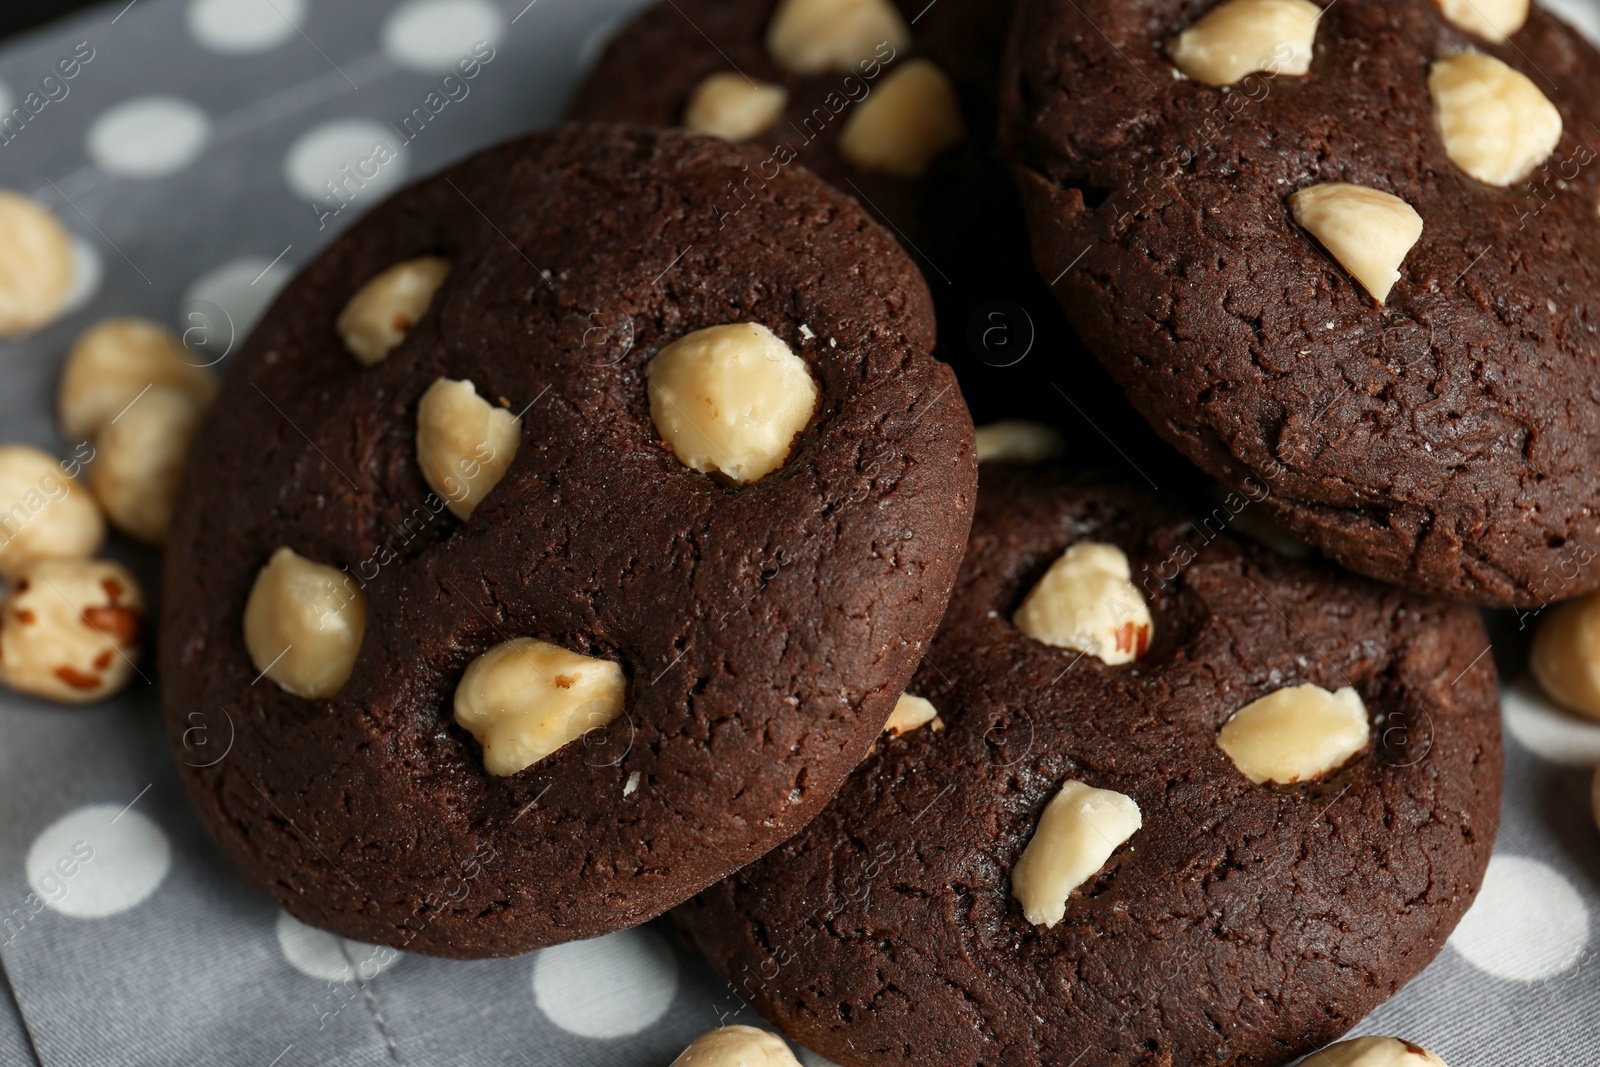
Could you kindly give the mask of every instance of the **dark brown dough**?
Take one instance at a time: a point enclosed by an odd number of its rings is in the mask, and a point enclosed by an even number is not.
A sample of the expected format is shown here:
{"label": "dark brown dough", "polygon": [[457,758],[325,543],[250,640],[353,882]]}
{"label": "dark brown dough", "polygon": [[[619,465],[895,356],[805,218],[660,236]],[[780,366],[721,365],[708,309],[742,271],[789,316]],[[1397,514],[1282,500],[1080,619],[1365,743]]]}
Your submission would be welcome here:
{"label": "dark brown dough", "polygon": [[[971,1067],[1177,1067],[1282,1065],[1340,1035],[1430,962],[1479,889],[1495,836],[1502,773],[1495,672],[1476,611],[1349,576],[1331,566],[1294,563],[1224,534],[1206,543],[1188,521],[1123,491],[1087,487],[1024,466],[985,464],[971,541],[946,618],[909,690],[932,701],[945,725],[883,740],[819,817],[791,840],[674,913],[735,992],[796,1040],[848,1067],[955,1064]],[[1118,668],[1031,640],[1009,622],[1024,595],[1067,546],[1082,539],[1109,541],[1125,550],[1153,608],[1154,642],[1142,660]],[[1213,742],[1217,730],[1240,707],[1279,688],[1304,683],[1357,689],[1373,717],[1371,745],[1324,779],[1296,785],[1252,785]],[[1065,919],[1051,929],[1029,923],[1011,894],[1010,875],[1047,802],[1072,777],[1134,797],[1144,825],[1068,903]]]}
{"label": "dark brown dough", "polygon": [[[819,810],[875,738],[936,628],[963,548],[976,488],[971,423],[948,369],[932,361],[933,310],[921,278],[892,239],[847,198],[799,169],[780,174],[720,227],[707,204],[759,151],[669,131],[570,126],[491,149],[384,202],[291,282],[238,357],[194,450],[169,540],[161,664],[171,741],[201,820],[248,879],[300,919],[346,936],[449,957],[504,955],[631,926],[658,914],[787,838]],[[742,320],[766,324],[812,367],[822,399],[784,467],[751,486],[732,489],[684,466],[661,444],[649,415],[643,367],[663,345],[699,328]],[[629,680],[627,715],[514,776],[489,777],[476,742],[452,721],[452,692],[473,658],[515,635],[621,660]],[[368,627],[352,678],[334,700],[312,704],[260,680],[243,647],[240,616],[257,571],[280,544],[364,580]],[[466,523],[438,508],[414,461],[416,401],[437,377],[462,378],[524,416],[520,448],[509,471]],[[448,256],[454,268],[426,314],[383,362],[365,369],[343,348],[333,321],[354,291],[382,268],[424,252]],[[198,767],[193,712],[233,740],[226,759]]]}
{"label": "dark brown dough", "polygon": [[[1270,483],[1275,516],[1329,556],[1369,576],[1488,605],[1537,606],[1600,587],[1600,479],[1600,220],[1596,216],[1596,101],[1600,99],[1600,55],[1571,28],[1537,7],[1509,44],[1494,45],[1455,28],[1426,0],[1324,0],[1308,76],[1253,77],[1226,91],[1176,77],[1165,44],[1214,5],[1207,0],[1025,0],[1019,11],[1002,91],[1003,137],[1017,162],[1039,270],[1051,279],[1075,325],[1158,432],[1209,473],[1237,487],[1252,476]],[[1447,159],[1426,81],[1433,59],[1469,48],[1492,54],[1529,76],[1564,115],[1565,136],[1529,180],[1504,190],[1477,183]],[[1383,309],[1291,217],[1286,198],[1309,184],[1334,181],[1364,184],[1401,196],[1421,214],[1425,227]]]}
{"label": "dark brown dough", "polygon": [[[576,97],[570,114],[576,119],[676,126],[694,89],[710,74],[733,71],[785,87],[790,101],[782,121],[758,139],[765,159],[794,160],[857,199],[895,232],[928,281],[938,316],[938,357],[951,364],[978,423],[1023,416],[1059,425],[1101,459],[1126,464],[1084,420],[1103,426],[1123,452],[1143,468],[1170,462],[1167,449],[1154,441],[1078,339],[1031,263],[1024,216],[1010,173],[995,149],[996,95],[1003,46],[1016,0],[895,0],[912,31],[913,43],[875,73],[790,75],[767,54],[764,36],[778,0],[666,0],[647,8],[612,40]],[[838,132],[897,64],[913,57],[929,59],[955,84],[969,136],[964,143],[938,157],[920,180],[867,172],[844,161],[837,148]],[[723,208],[736,203],[735,193],[724,191]]]}

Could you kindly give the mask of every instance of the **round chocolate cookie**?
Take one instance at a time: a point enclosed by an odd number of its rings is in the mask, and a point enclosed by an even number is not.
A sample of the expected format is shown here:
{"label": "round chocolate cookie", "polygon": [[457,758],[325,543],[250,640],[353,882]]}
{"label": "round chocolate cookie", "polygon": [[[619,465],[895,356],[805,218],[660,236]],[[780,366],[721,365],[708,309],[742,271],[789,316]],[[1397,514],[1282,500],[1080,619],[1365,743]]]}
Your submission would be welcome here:
{"label": "round chocolate cookie", "polygon": [[[762,160],[749,181],[793,165],[805,166],[854,197],[895,232],[928,280],[938,316],[938,357],[953,367],[978,422],[1022,416],[1074,427],[1086,412],[1125,408],[1125,403],[1077,338],[1030,261],[1025,221],[1014,184],[995,147],[996,96],[1002,52],[1015,0],[846,0],[665,0],[645,9],[611,41],[571,106],[574,119],[666,126],[713,123],[719,112],[696,100],[707,85],[726,78],[733,94],[767,91],[768,109],[744,127],[723,126],[724,135],[762,146]],[[949,82],[961,127],[959,140],[932,153],[917,176],[854,161],[841,148],[841,133],[864,112],[909,94],[889,87],[912,64],[930,64]],[[809,4],[831,10],[832,18],[805,28],[815,39],[852,27],[850,16],[885,19],[876,33],[865,33],[861,58],[803,74],[785,66],[783,43],[774,54],[773,33],[785,9],[804,11]],[[918,109],[891,102],[895,117],[877,120],[876,142],[892,142],[896,130],[918,125]],[[739,181],[721,191],[717,210],[735,209],[742,195]],[[1145,441],[1121,434],[1121,446],[1134,455]]]}
{"label": "round chocolate cookie", "polygon": [[[799,163],[850,194],[909,240],[916,242],[933,219],[918,209],[922,190],[933,173],[971,168],[994,141],[997,84],[1005,34],[1015,0],[943,0],[918,19],[919,4],[906,0],[665,0],[645,9],[610,42],[570,108],[572,119],[694,128],[762,146],[767,169],[751,166],[758,176]],[[863,111],[881,107],[885,88],[914,59],[935,69],[923,89],[904,90],[880,125],[902,128],[914,125],[921,112],[939,112],[939,135],[920,143],[908,136],[903,166],[876,151],[888,136],[861,137],[870,157],[850,158],[840,136]],[[730,93],[770,92],[769,105],[741,124],[722,117],[747,114],[733,102],[719,109],[698,101],[709,79],[728,78]],[[794,34],[810,37],[827,58],[814,59],[796,43],[786,44],[775,15],[787,7]],[[738,185],[724,190],[724,209],[738,206]],[[826,9],[820,22],[806,21],[804,7]],[[851,8],[866,12],[860,21],[847,18]],[[946,217],[966,208],[946,203]],[[843,38],[835,45],[820,39],[830,34]]]}
{"label": "round chocolate cookie", "polygon": [[1080,331],[1154,428],[1208,472],[1236,486],[1252,476],[1271,484],[1270,510],[1296,533],[1352,569],[1380,579],[1490,605],[1536,606],[1600,587],[1600,532],[1600,339],[1600,225],[1596,225],[1595,101],[1600,99],[1600,55],[1571,28],[1536,6],[1520,25],[1514,4],[1370,0],[1024,0],[1015,23],[1002,91],[1003,137],[1016,161],[1038,264]]}
{"label": "round chocolate cookie", "polygon": [[[1476,611],[1281,557],[1223,534],[1206,540],[1189,521],[1121,490],[1089,487],[1045,470],[985,463],[971,541],[945,620],[908,692],[931,703],[903,734],[888,732],[823,813],[792,840],[678,909],[681,926],[741,997],[799,1042],[850,1067],[940,1063],[1098,1067],[1283,1064],[1341,1034],[1430,962],[1479,889],[1496,831],[1502,769],[1495,673]],[[1074,641],[1087,653],[1042,642],[1066,607],[1129,642]]]}
{"label": "round chocolate cookie", "polygon": [[801,170],[783,172],[720,223],[708,205],[760,152],[674,131],[570,126],[491,149],[382,203],[292,281],[239,354],[193,452],[169,540],[161,664],[170,740],[200,818],[248,879],[298,918],[345,936],[442,956],[499,956],[631,926],[662,912],[787,838],[818,812],[877,736],[939,622],[971,519],[976,469],[971,424],[949,370],[930,359],[934,318],[923,282],[892,238],[847,198]]}

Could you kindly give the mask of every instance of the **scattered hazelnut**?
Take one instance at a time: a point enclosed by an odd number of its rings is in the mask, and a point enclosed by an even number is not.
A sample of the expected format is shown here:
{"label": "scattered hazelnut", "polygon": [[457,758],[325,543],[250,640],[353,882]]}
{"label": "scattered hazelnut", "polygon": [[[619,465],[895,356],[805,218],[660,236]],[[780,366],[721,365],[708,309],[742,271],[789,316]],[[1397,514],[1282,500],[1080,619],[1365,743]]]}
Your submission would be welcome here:
{"label": "scattered hazelnut", "polygon": [[10,688],[65,703],[81,704],[103,700],[125,687],[135,673],[145,605],[137,580],[122,566],[105,560],[56,560],[40,561],[20,574],[0,610],[0,681]]}
{"label": "scattered hazelnut", "polygon": [[68,355],[58,394],[58,415],[63,434],[72,440],[86,440],[130,406],[149,387],[168,387],[187,394],[202,408],[214,398],[217,386],[211,372],[193,363],[178,336],[157,323],[135,318],[119,318],[104,321],[81,334]]}
{"label": "scattered hazelnut", "polygon": [[281,546],[257,575],[247,602],[243,623],[244,642],[256,670],[291,694],[315,701],[333,697],[349,679],[362,641],[366,619],[363,593],[349,575],[333,567],[313,562]]}
{"label": "scattered hazelnut", "polygon": [[1092,655],[1109,665],[1125,664],[1139,658],[1149,646],[1153,628],[1152,616],[1138,588],[1131,582],[1131,567],[1125,554],[1113,544],[1080,542],[1069,547],[1028,594],[1012,621],[1023,633],[1043,643]]}
{"label": "scattered hazelnut", "polygon": [[1313,235],[1336,260],[1382,305],[1400,275],[1399,267],[1422,233],[1423,220],[1409,204],[1394,195],[1367,187],[1343,183],[1325,183],[1305,188],[1291,195],[1288,201],[1295,221]]}
{"label": "scattered hazelnut", "polygon": [[1559,604],[1549,612],[1537,629],[1530,652],[1530,669],[1537,683],[1551,699],[1569,710],[1600,722],[1600,591]]}
{"label": "scattered hazelnut", "polygon": [[931,723],[936,731],[942,728],[935,707],[926,699],[902,693],[885,727],[885,732],[890,733],[897,737]]}
{"label": "scattered hazelnut", "polygon": [[416,442],[418,462],[429,486],[442,497],[453,514],[462,519],[469,519],[476,507],[501,480],[518,451],[521,433],[521,420],[503,408],[497,407],[478,396],[472,382],[438,378],[422,396],[418,409]]}
{"label": "scattered hazelnut", "polygon": [[455,720],[482,744],[485,768],[495,776],[516,774],[590,731],[614,721],[624,710],[627,683],[619,663],[590,657],[532,638],[517,638],[493,647],[469,665],[456,691],[454,701]]}
{"label": "scattered hazelnut", "polygon": [[1182,73],[1198,82],[1217,87],[1231,85],[1252,72],[1303,76],[1309,71],[1321,9],[1307,0],[1226,0],[1176,36],[1169,49],[1170,58]]}
{"label": "scattered hazelnut", "polygon": [[366,367],[378,363],[402,342],[407,331],[425,313],[450,270],[449,262],[439,257],[423,256],[397,263],[370,279],[351,298],[336,320],[336,329],[355,358]]}
{"label": "scattered hazelnut", "polygon": [[1409,1041],[1388,1036],[1372,1036],[1339,1042],[1312,1054],[1303,1061],[1302,1067],[1446,1067],[1444,1061],[1437,1055]]}
{"label": "scattered hazelnut", "polygon": [[164,542],[190,445],[198,431],[203,411],[191,393],[164,386],[150,389],[118,417],[102,426],[95,439],[96,456],[88,471],[90,485],[114,527],[153,546]]}
{"label": "scattered hazelnut", "polygon": [[1054,429],[1038,423],[1022,420],[1004,420],[976,428],[977,457],[979,461],[1018,462],[1035,463],[1059,456],[1065,451],[1065,443],[1061,435]]}
{"label": "scattered hazelnut", "polygon": [[739,484],[754,482],[784,464],[797,434],[807,425],[816,407],[818,391],[805,362],[765,325],[740,322],[693,331],[662,349],[647,365],[650,411],[658,431],[679,460],[696,471],[718,472]]}
{"label": "scattered hazelnut", "polygon": [[1460,28],[1495,43],[1502,43],[1523,26],[1528,16],[1530,5],[1529,0],[1436,0],[1445,18]]}
{"label": "scattered hazelnut", "polygon": [[0,189],[0,337],[16,337],[51,322],[65,306],[73,278],[73,257],[70,237],[55,217],[36,201],[16,192]]}
{"label": "scattered hazelnut", "polygon": [[749,1026],[734,1025],[708,1031],[697,1038],[673,1062],[671,1067],[801,1067],[785,1042],[775,1034]]}
{"label": "scattered hazelnut", "polygon": [[934,64],[924,59],[911,59],[899,65],[887,75],[877,89],[858,103],[839,134],[838,147],[843,158],[860,168],[906,178],[921,177],[937,156],[961,143],[967,135],[956,91],[947,76]]}
{"label": "scattered hazelnut", "polygon": [[0,445],[0,576],[15,578],[39,560],[84,558],[93,555],[103,543],[105,532],[104,521],[91,495],[63,470],[60,462],[48,453],[29,445]]}
{"label": "scattered hazelnut", "polygon": [[1029,922],[1051,927],[1062,919],[1069,894],[1100,870],[1118,847],[1130,839],[1142,824],[1141,812],[1133,799],[1115,791],[1094,788],[1078,780],[1069,780],[1045,807],[1035,831],[1012,873],[1012,891]]}
{"label": "scattered hazelnut", "polygon": [[782,115],[788,100],[788,91],[779,85],[753,81],[738,73],[718,71],[704,79],[690,97],[683,116],[683,124],[686,128],[734,142],[750,140],[773,126]]}
{"label": "scattered hazelnut", "polygon": [[1469,175],[1485,183],[1504,187],[1523,180],[1556,148],[1564,128],[1560,113],[1530,79],[1495,57],[1471,52],[1447,56],[1432,63],[1428,82],[1440,131],[1449,159]]}
{"label": "scattered hazelnut", "polygon": [[1218,732],[1217,744],[1247,778],[1256,783],[1290,783],[1314,779],[1341,766],[1368,744],[1370,733],[1369,715],[1359,694],[1350,686],[1331,692],[1311,683],[1279,689],[1237,710]]}
{"label": "scattered hazelnut", "polygon": [[[890,0],[780,0],[765,35],[768,53],[778,65],[794,74],[807,75],[831,71],[852,72],[858,63],[874,58],[886,61],[911,44],[910,28]],[[877,54],[886,45],[888,54]]]}

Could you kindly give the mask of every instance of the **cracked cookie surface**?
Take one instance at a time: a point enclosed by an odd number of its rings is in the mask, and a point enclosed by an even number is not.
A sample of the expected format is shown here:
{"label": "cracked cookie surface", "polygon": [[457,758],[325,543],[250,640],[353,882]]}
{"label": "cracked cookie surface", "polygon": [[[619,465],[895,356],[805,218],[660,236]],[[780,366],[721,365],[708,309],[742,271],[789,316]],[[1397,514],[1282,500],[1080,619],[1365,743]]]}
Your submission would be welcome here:
{"label": "cracked cookie surface", "polygon": [[[1223,88],[1180,76],[1173,43],[1220,5],[1176,0],[1024,0],[1014,29],[1002,89],[1002,137],[1014,159],[1030,220],[1035,258],[1078,328],[1150,423],[1206,471],[1236,486],[1253,475],[1272,485],[1271,510],[1298,535],[1365,575],[1488,605],[1539,606],[1600,587],[1600,486],[1593,474],[1600,461],[1600,220],[1596,214],[1600,55],[1571,28],[1537,6],[1504,44],[1456,26],[1428,1],[1320,0],[1306,73],[1250,74]],[[1469,111],[1519,77],[1520,97],[1548,97],[1565,130],[1527,176],[1497,187],[1467,174],[1468,157],[1448,151],[1429,70],[1440,60],[1468,50],[1493,56],[1513,72],[1450,112],[1450,127],[1474,129]],[[1312,234],[1296,225],[1289,197],[1317,183],[1351,183],[1395,196],[1419,214],[1423,227],[1380,305]],[[1518,173],[1528,122],[1501,118],[1500,141],[1467,139],[1476,152],[1506,153],[1507,174]],[[1481,115],[1497,121],[1492,98]]]}
{"label": "cracked cookie surface", "polygon": [[[1428,964],[1477,893],[1495,836],[1502,770],[1495,672],[1475,610],[1355,578],[1328,565],[1293,562],[1223,534],[1206,541],[1189,521],[1132,495],[1021,467],[985,464],[971,542],[944,622],[908,691],[931,702],[942,725],[884,737],[828,807],[794,839],[680,907],[674,915],[738,995],[799,1042],[849,1067],[940,1063],[1098,1067],[1283,1064],[1334,1039]],[[1070,544],[1106,541],[1125,551],[1154,618],[1153,643],[1136,662],[1116,666],[1029,639],[1009,621],[1030,589]],[[1369,743],[1335,771],[1293,785],[1255,784],[1236,768],[1215,737],[1235,711],[1266,694],[1299,684],[1356,691],[1373,719]],[[1010,880],[1047,804],[1069,780],[1122,794],[1135,802],[1143,824],[1067,898],[1064,917],[1049,927],[1028,922]]]}
{"label": "cracked cookie surface", "polygon": [[[976,468],[971,423],[949,370],[930,359],[934,317],[924,283],[894,242],[849,199],[797,169],[776,177],[720,228],[706,205],[758,152],[676,132],[573,126],[501,145],[396,195],[354,226],[291,283],[239,354],[191,459],[169,546],[161,668],[171,744],[200,819],[246,877],[299,919],[358,940],[451,957],[505,955],[634,925],[656,915],[790,836],[822,806],[880,731],[941,617],[970,520]],[[759,323],[805,363],[820,398],[780,468],[744,486],[689,468],[665,444],[651,414],[645,366],[666,346],[697,330],[726,323]],[[479,742],[452,718],[452,696],[471,662],[516,637],[622,665],[623,712],[519,772],[487,774]],[[240,620],[257,571],[280,545],[352,577],[365,602],[365,631],[348,680],[326,701],[303,700],[260,678],[244,647]],[[417,405],[439,379],[473,382],[476,398],[520,416],[520,443],[499,481],[459,520],[427,482],[417,460]],[[334,325],[353,292],[384,270],[423,255],[451,264],[426,309],[378,361],[366,367],[345,348]]]}

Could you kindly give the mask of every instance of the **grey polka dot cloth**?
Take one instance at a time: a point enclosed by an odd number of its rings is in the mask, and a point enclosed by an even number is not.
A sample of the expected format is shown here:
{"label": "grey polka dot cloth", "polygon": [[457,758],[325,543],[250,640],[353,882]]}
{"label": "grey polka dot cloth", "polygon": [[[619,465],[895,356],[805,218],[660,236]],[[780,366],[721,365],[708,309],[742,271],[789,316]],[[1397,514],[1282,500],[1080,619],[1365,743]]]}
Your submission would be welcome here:
{"label": "grey polka dot cloth", "polygon": [[[68,456],[79,442],[59,438],[50,412],[64,349],[91,322],[126,313],[165,321],[220,355],[237,343],[283,281],[385,192],[498,139],[556,122],[577,79],[636,0],[415,0],[399,4],[322,0],[119,0],[0,47],[0,185],[25,190],[51,207],[76,236],[77,284],[70,313],[37,336],[0,346],[0,442],[26,441]],[[150,678],[106,705],[72,710],[0,692],[0,1064],[91,1065],[668,1064],[696,1033],[723,1023],[760,1021],[661,923],[508,961],[450,962],[355,944],[300,925],[244,885],[198,827],[172,771]],[[1593,928],[1600,915],[1600,838],[1588,813],[1588,771],[1600,758],[1600,731],[1553,710],[1519,679],[1525,636],[1510,616],[1496,620],[1495,653],[1507,675],[1508,778],[1502,833],[1481,900],[1429,970],[1360,1028],[1407,1035],[1459,1066],[1599,1063],[1600,994]],[[1568,0],[1560,8],[1588,31],[1600,30],[1600,8]],[[154,589],[151,555],[113,546]],[[225,736],[197,738],[223,755]]]}

